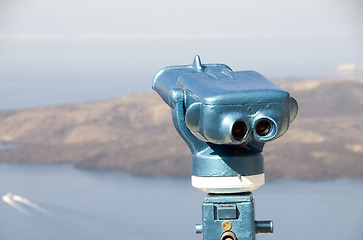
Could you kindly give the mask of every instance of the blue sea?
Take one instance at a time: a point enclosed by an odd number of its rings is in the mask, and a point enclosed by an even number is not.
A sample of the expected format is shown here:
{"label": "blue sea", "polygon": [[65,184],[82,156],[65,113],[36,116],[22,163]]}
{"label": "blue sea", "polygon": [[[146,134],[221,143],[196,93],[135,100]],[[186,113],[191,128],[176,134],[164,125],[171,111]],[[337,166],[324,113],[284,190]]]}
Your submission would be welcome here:
{"label": "blue sea", "polygon": [[[201,235],[195,235],[195,224],[201,223],[201,204],[206,194],[191,187],[189,178],[145,177],[135,176],[109,171],[92,171],[75,169],[70,165],[22,165],[0,164],[0,194],[2,198],[0,205],[0,240],[26,239],[31,240],[98,239],[169,240],[202,239]],[[363,232],[361,225],[363,221],[363,180],[344,179],[318,182],[286,179],[279,181],[269,182],[254,192],[256,220],[274,220],[274,234],[258,234],[257,239],[301,240],[312,239],[330,239],[361,240]]]}

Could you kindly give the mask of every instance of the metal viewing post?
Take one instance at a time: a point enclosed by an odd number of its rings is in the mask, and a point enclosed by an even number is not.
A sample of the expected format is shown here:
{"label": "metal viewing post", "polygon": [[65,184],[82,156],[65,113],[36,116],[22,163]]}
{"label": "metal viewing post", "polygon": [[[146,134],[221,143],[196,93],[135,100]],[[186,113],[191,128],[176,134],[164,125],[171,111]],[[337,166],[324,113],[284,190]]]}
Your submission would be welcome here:
{"label": "metal viewing post", "polygon": [[271,141],[283,135],[288,129],[289,125],[297,115],[298,107],[296,100],[287,92],[255,71],[232,71],[228,66],[221,64],[202,64],[198,55],[192,65],[166,67],[157,74],[153,82],[153,88],[171,108],[174,125],[179,134],[187,144],[192,154],[192,183],[193,187],[208,193],[202,205],[202,224],[196,225],[196,234],[203,234],[203,240],[250,240],[255,239],[257,233],[273,233],[272,221],[256,221],[254,215],[254,200],[251,192],[264,184],[264,172],[263,147],[266,142]]}

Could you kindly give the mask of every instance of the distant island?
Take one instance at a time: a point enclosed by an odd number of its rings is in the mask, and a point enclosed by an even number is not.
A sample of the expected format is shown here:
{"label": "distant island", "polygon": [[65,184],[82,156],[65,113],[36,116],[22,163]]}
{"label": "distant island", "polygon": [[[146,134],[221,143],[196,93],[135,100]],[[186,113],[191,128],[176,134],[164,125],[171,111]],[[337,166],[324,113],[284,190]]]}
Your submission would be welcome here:
{"label": "distant island", "polygon": [[[12,111],[0,111],[0,144],[16,145],[17,147],[0,150],[0,161],[11,163],[49,164],[54,163],[73,163],[77,168],[94,169],[115,169],[119,171],[134,174],[165,176],[190,176],[191,161],[189,151],[172,126],[170,110],[155,93],[126,95],[120,99],[83,103],[79,103]],[[299,113],[286,135],[276,141],[266,144],[264,153],[265,157],[265,172],[267,179],[291,178],[310,179],[363,178],[363,79],[309,79],[287,78],[274,80],[289,92],[299,101]]]}

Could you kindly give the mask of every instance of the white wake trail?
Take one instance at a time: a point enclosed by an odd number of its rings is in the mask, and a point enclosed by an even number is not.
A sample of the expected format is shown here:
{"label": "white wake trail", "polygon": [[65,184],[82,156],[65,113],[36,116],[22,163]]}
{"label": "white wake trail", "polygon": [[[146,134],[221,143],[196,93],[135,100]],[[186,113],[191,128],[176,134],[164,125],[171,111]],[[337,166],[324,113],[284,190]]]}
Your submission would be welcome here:
{"label": "white wake trail", "polygon": [[17,204],[12,198],[12,194],[10,193],[8,193],[2,197],[2,200],[10,206],[14,208],[20,212],[27,215],[30,215],[29,212],[22,208],[21,206],[17,205]]}
{"label": "white wake trail", "polygon": [[27,211],[17,204],[19,203],[27,206],[37,211],[50,216],[51,214],[45,209],[27,199],[20,196],[9,193],[8,193],[2,197],[3,201],[7,203],[11,206],[22,212],[29,214]]}
{"label": "white wake trail", "polygon": [[34,203],[27,199],[17,195],[13,195],[13,200],[17,202],[22,203],[36,210],[45,214],[50,215],[50,213],[45,209]]}

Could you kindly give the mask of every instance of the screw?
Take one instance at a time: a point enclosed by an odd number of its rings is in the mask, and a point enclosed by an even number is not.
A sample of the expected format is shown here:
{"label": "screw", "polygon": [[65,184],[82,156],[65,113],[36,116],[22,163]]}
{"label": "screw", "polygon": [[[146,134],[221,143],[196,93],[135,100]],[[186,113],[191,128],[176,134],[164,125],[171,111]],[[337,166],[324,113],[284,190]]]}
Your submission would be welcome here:
{"label": "screw", "polygon": [[224,221],[222,224],[222,226],[223,230],[228,231],[231,229],[232,225],[229,221]]}

